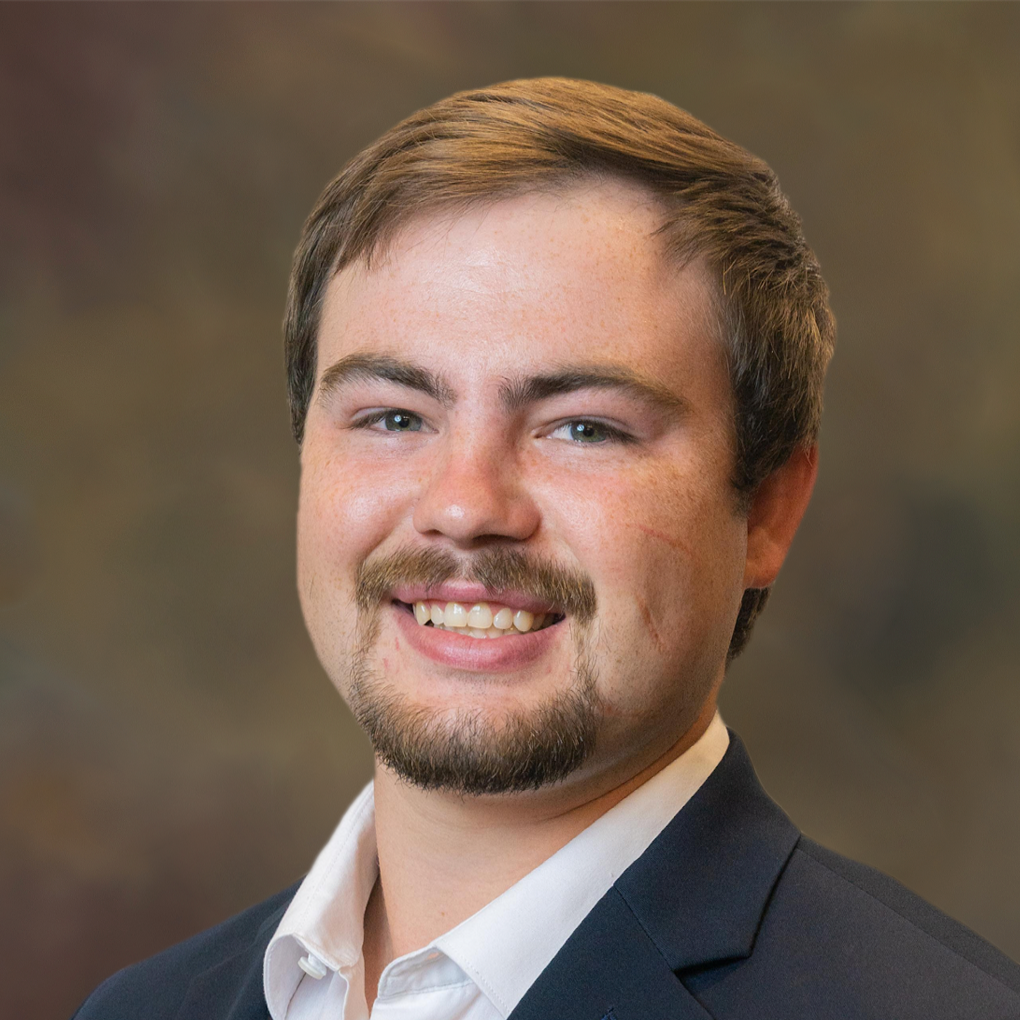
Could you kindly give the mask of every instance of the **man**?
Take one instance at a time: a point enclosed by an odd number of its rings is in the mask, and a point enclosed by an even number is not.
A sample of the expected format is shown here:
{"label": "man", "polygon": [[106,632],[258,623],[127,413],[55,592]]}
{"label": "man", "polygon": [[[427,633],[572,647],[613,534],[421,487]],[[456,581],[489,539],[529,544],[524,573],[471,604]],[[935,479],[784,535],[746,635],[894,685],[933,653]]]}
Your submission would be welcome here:
{"label": "man", "polygon": [[290,393],[302,464],[298,533],[298,585],[307,626],[326,671],[374,742],[377,772],[300,885],[110,980],[78,1012],[83,1020],[129,1018],[408,1018],[636,1020],[667,1018],[1020,1018],[1020,967],[894,883],[805,839],[758,785],[741,743],[720,722],[715,704],[728,661],[741,650],[787,552],[815,482],[822,381],[835,337],[825,286],[796,219],[766,165],[661,99],[588,83],[546,78],[457,95],[411,117],[355,158],[326,190],[306,226],[296,259],[285,327]]}

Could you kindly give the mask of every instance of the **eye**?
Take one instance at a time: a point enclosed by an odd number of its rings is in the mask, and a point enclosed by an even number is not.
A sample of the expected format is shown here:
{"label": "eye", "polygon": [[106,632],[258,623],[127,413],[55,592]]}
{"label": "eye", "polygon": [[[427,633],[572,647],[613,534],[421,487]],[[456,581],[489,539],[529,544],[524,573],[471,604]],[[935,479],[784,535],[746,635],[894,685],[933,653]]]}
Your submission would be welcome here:
{"label": "eye", "polygon": [[623,442],[629,441],[631,437],[620,430],[604,422],[583,419],[565,423],[554,430],[549,436],[556,438],[564,438],[579,444],[601,444],[612,441]]}
{"label": "eye", "polygon": [[421,417],[405,411],[392,410],[385,413],[381,420],[382,425],[387,431],[406,432],[413,432],[420,431],[423,425]]}
{"label": "eye", "polygon": [[421,416],[401,409],[387,409],[374,412],[358,419],[351,425],[356,428],[372,429],[378,427],[381,431],[394,432],[420,432],[423,428],[424,422]]}

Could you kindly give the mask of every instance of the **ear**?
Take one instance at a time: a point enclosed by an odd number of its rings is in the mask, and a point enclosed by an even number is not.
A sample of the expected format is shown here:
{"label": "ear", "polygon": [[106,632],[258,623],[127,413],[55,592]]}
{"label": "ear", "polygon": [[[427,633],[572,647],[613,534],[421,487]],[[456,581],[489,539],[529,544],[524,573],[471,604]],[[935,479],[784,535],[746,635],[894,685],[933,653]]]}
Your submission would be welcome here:
{"label": "ear", "polygon": [[776,579],[810,499],[817,473],[818,459],[817,444],[795,451],[787,461],[761,482],[752,499],[747,520],[747,552],[745,564],[744,588],[764,588],[770,586]]}

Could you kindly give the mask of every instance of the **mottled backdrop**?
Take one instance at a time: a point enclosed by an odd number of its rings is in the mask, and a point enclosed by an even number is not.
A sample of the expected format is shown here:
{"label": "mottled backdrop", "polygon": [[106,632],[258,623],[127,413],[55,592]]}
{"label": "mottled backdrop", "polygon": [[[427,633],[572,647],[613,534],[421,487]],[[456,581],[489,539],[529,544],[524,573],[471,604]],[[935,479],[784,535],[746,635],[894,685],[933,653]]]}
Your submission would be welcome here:
{"label": "mottled backdrop", "polygon": [[725,689],[724,714],[748,742],[767,787],[811,836],[885,869],[1014,955],[1020,956],[1020,704],[1014,646],[1020,618],[1020,342],[1020,5],[606,3],[139,5],[0,4],[0,971],[0,1015],[26,1020],[65,1016],[100,978],[286,885],[300,875],[369,771],[369,750],[322,674],[303,631],[292,582],[296,460],[285,409],[279,331],[290,253],[315,195],[348,157],[405,114],[457,89],[530,74],[571,74],[655,92],[688,109],[773,163],[799,211],[832,286],[841,342],[831,373],[819,490],[768,613]]}

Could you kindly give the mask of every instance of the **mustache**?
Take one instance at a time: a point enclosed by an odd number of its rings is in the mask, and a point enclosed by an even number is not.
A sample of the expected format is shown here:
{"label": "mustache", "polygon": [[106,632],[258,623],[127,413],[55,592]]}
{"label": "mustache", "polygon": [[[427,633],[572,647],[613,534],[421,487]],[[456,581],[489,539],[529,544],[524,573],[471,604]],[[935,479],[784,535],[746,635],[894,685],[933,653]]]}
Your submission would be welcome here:
{"label": "mustache", "polygon": [[378,606],[396,586],[403,584],[421,584],[429,589],[456,578],[479,584],[496,594],[507,591],[524,592],[552,605],[584,624],[591,622],[596,613],[597,601],[593,581],[583,572],[562,566],[550,560],[505,547],[493,547],[464,560],[447,550],[406,548],[359,565],[355,582],[355,599],[358,609],[367,612]]}

